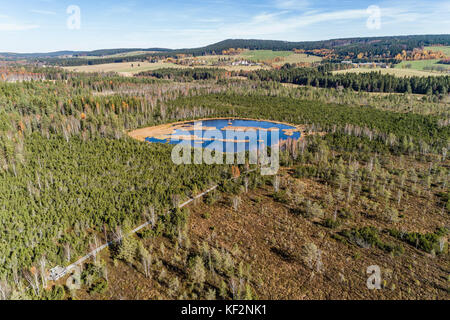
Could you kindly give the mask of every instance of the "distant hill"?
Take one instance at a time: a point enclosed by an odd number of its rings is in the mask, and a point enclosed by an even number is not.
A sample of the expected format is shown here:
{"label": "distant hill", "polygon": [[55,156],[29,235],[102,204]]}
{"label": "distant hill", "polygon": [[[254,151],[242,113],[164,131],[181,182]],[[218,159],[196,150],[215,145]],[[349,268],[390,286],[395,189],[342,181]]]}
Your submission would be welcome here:
{"label": "distant hill", "polygon": [[173,50],[165,48],[119,48],[117,49],[102,49],[91,51],[60,51],[44,53],[20,53],[0,52],[0,57],[6,58],[19,59],[25,59],[48,58],[54,58],[68,56],[72,56],[76,57],[81,56],[106,56],[123,53],[133,52],[137,51],[152,52],[169,52]]}
{"label": "distant hill", "polygon": [[[50,53],[31,53],[27,54],[7,53],[0,53],[0,57],[11,59],[32,59],[49,64],[68,66],[138,61],[153,56],[174,56],[178,54],[188,54],[196,56],[218,53],[231,48],[240,48],[254,50],[275,50],[273,51],[300,49],[306,50],[323,49],[332,49],[340,60],[359,52],[363,52],[368,59],[392,59],[399,53],[417,48],[436,45],[450,45],[450,33],[441,35],[420,35],[398,36],[346,38],[317,41],[292,42],[275,40],[243,39],[229,39],[203,47],[178,49],[152,48],[107,49],[91,51],[62,51]],[[140,50],[141,53],[124,57],[107,57],[112,55]],[[91,56],[100,58],[90,60],[79,58],[81,56]]]}
{"label": "distant hill", "polygon": [[355,50],[371,52],[375,54],[382,54],[390,50],[391,55],[395,52],[397,53],[403,50],[411,50],[415,48],[437,44],[450,45],[450,34],[442,35],[421,35],[399,36],[372,37],[347,38],[316,41],[293,42],[272,40],[242,39],[230,39],[200,48],[175,50],[171,53],[184,52],[182,53],[201,54],[217,53],[230,48],[242,48],[254,50],[273,50],[277,51],[282,50],[303,49],[307,50],[320,49],[333,49],[339,53],[355,52]]}

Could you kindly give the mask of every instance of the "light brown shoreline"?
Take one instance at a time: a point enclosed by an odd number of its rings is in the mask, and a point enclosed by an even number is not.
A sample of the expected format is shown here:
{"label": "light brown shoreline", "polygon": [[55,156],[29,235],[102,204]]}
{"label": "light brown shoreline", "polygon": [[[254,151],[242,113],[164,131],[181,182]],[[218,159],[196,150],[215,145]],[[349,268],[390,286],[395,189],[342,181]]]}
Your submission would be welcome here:
{"label": "light brown shoreline", "polygon": [[[146,138],[150,137],[162,140],[170,138],[171,135],[174,134],[177,129],[195,129],[195,126],[186,127],[186,124],[198,121],[217,120],[239,120],[260,121],[264,121],[291,126],[296,129],[281,129],[287,136],[292,136],[294,132],[300,132],[302,137],[305,133],[305,127],[302,125],[296,125],[285,122],[278,121],[274,120],[267,120],[248,118],[241,118],[221,117],[218,118],[205,118],[193,120],[188,120],[170,123],[149,127],[147,127],[131,131],[127,133],[130,137],[140,141],[145,141]],[[202,130],[216,130],[216,128],[210,127],[203,127]],[[269,131],[269,129],[264,129]]]}

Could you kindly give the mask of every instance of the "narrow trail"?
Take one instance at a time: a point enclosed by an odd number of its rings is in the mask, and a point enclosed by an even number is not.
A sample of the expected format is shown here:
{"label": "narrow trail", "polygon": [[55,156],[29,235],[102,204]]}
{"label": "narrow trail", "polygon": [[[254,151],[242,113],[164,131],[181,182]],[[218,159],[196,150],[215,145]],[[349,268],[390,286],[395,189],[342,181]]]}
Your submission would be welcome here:
{"label": "narrow trail", "polygon": [[[64,268],[58,266],[50,270],[50,273],[47,279],[51,281],[56,281],[60,279],[82,264],[89,259],[96,256],[100,252],[116,242],[120,242],[124,238],[138,232],[151,224],[152,222],[148,221],[143,224],[139,226],[134,229],[128,234],[119,238],[117,238],[102,245],[97,248],[81,258],[75,262]],[[183,203],[178,206],[180,209],[188,205],[198,199],[206,195],[215,190],[220,186],[217,183],[216,185],[199,194]],[[241,175],[245,175],[257,171],[257,169],[254,169],[241,173]],[[235,177],[224,181],[236,180],[239,177]],[[169,215],[170,211],[167,212]]]}

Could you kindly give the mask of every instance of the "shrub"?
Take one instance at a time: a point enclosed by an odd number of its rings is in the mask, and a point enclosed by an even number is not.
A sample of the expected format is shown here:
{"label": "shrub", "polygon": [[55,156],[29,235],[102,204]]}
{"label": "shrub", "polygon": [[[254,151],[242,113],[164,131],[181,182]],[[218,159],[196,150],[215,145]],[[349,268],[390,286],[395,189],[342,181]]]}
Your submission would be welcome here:
{"label": "shrub", "polygon": [[288,197],[286,193],[287,192],[283,190],[278,192],[277,192],[273,194],[273,197],[275,201],[286,204],[287,202],[288,204]]}
{"label": "shrub", "polygon": [[322,208],[319,204],[315,202],[311,202],[309,199],[306,204],[305,215],[307,217],[321,218],[324,216],[324,212]]}
{"label": "shrub", "polygon": [[118,252],[117,253],[116,258],[119,259],[123,260],[129,263],[133,263],[134,260],[137,254],[138,246],[138,241],[134,238],[130,236],[128,236],[123,238],[118,248]]}
{"label": "shrub", "polygon": [[202,212],[202,218],[205,219],[209,219],[211,216],[212,215],[208,212],[204,212],[203,214]]}
{"label": "shrub", "polygon": [[53,287],[52,290],[46,293],[45,299],[50,300],[63,300],[65,296],[65,291],[63,286],[57,285]]}
{"label": "shrub", "polygon": [[446,251],[446,246],[441,246],[441,238],[448,233],[448,229],[444,228],[440,228],[434,233],[429,233],[423,234],[416,232],[410,232],[412,233],[398,231],[393,229],[389,230],[388,231],[390,235],[415,247],[426,252],[430,253],[433,251],[438,254]]}
{"label": "shrub", "polygon": [[328,228],[333,229],[334,229],[340,226],[340,221],[336,219],[328,218],[324,221],[323,225]]}
{"label": "shrub", "polygon": [[203,262],[202,258],[200,256],[196,256],[190,260],[189,263],[189,269],[188,274],[189,280],[194,284],[198,284],[202,288],[206,278],[206,273]]}
{"label": "shrub", "polygon": [[164,217],[164,225],[165,223],[164,235],[171,239],[176,239],[178,235],[178,231],[184,228],[187,222],[189,216],[189,212],[190,211],[185,208],[181,209],[178,208],[176,209],[165,216]]}
{"label": "shrub", "polygon": [[371,227],[364,227],[359,229],[347,230],[341,232],[341,235],[347,239],[352,243],[364,248],[376,247],[384,251],[389,253],[393,253],[396,255],[404,253],[404,247],[400,246],[390,243],[386,243],[382,241],[379,237],[379,231],[375,227],[369,226]]}
{"label": "shrub", "polygon": [[388,222],[394,222],[394,223],[399,221],[399,217],[398,212],[395,208],[390,208],[390,207],[386,209],[385,213],[385,217]]}
{"label": "shrub", "polygon": [[108,283],[105,278],[100,278],[93,284],[89,290],[89,293],[96,293],[101,294],[105,293],[108,288]]}
{"label": "shrub", "polygon": [[220,192],[219,192],[216,190],[215,190],[211,192],[204,197],[204,202],[209,205],[213,205],[214,204],[218,201],[220,200]]}

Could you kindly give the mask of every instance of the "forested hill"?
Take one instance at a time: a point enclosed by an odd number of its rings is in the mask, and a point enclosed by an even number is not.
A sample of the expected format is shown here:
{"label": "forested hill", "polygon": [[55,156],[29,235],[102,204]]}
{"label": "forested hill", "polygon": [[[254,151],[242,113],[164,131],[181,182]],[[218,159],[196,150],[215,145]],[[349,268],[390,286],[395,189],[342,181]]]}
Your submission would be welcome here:
{"label": "forested hill", "polygon": [[298,49],[310,50],[319,49],[333,49],[341,52],[347,50],[352,51],[366,49],[383,53],[389,50],[392,55],[394,51],[409,50],[420,47],[438,44],[446,45],[450,45],[450,34],[442,34],[440,35],[419,35],[397,36],[373,37],[346,38],[315,41],[292,42],[276,40],[242,39],[229,39],[203,47],[178,49],[174,50],[165,48],[126,48],[104,49],[89,51],[61,51],[45,53],[22,53],[0,52],[0,57],[36,58],[43,57],[56,57],[66,55],[104,56],[137,51],[142,51],[167,53],[170,52],[174,53],[203,54],[217,53],[232,48],[243,48],[253,50],[272,50],[276,51]]}
{"label": "forested hill", "polygon": [[114,49],[102,49],[90,51],[60,51],[44,53],[18,53],[4,52],[0,52],[0,58],[19,59],[49,58],[55,58],[63,56],[86,56],[90,57],[99,56],[106,56],[126,53],[138,51],[151,52],[170,52],[172,49],[162,48],[145,48],[147,49],[139,48],[118,48]]}
{"label": "forested hill", "polygon": [[281,50],[304,49],[304,50],[325,49],[333,49],[339,53],[359,51],[367,51],[376,54],[382,54],[389,51],[391,55],[401,52],[403,50],[411,50],[415,48],[437,44],[450,45],[450,34],[444,34],[442,35],[421,35],[399,36],[375,37],[353,38],[347,38],[318,41],[294,42],[270,40],[242,39],[229,39],[205,47],[194,49],[186,49],[176,50],[172,52],[181,52],[195,54],[207,54],[215,52],[217,53],[230,48],[242,48],[254,50],[272,50],[276,51]]}
{"label": "forested hill", "polygon": [[[212,54],[221,54],[223,50],[227,50],[231,48],[238,48],[254,50],[272,50],[276,51],[297,49],[306,51],[319,50],[331,50],[335,59],[342,60],[361,52],[365,54],[366,60],[370,61],[374,59],[389,59],[393,60],[395,56],[403,51],[411,51],[415,48],[436,45],[450,45],[450,33],[442,35],[420,35],[352,38],[335,39],[319,41],[291,42],[275,40],[240,39],[229,39],[203,47],[188,49],[190,48],[172,50],[160,48],[135,49],[109,49],[84,52],[61,51],[61,52],[37,54],[14,54],[10,53],[4,54],[0,53],[0,57],[12,59],[31,59],[50,64],[65,66],[139,61],[152,57],[173,57],[179,54],[186,54],[196,56]],[[130,52],[141,51],[135,55],[130,55],[122,57],[111,57],[111,55]],[[84,55],[99,58],[87,60],[79,57]],[[72,55],[74,58],[60,58],[64,55]]]}

